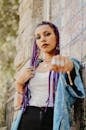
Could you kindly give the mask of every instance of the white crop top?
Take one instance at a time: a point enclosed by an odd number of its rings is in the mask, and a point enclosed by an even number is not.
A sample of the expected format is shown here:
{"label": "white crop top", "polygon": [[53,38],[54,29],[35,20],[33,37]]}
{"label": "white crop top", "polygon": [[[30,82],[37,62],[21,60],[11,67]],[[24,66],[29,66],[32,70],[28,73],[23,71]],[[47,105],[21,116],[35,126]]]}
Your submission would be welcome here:
{"label": "white crop top", "polygon": [[[33,76],[35,77],[31,79],[29,84],[29,88],[31,92],[31,98],[29,102],[30,107],[31,106],[46,107],[47,106],[47,102],[45,101],[47,101],[49,92],[47,91],[49,91],[48,88],[49,90],[48,85],[49,71],[45,72],[36,72],[35,76]],[[52,85],[50,88],[50,98],[48,107],[53,107],[53,98],[52,89]]]}

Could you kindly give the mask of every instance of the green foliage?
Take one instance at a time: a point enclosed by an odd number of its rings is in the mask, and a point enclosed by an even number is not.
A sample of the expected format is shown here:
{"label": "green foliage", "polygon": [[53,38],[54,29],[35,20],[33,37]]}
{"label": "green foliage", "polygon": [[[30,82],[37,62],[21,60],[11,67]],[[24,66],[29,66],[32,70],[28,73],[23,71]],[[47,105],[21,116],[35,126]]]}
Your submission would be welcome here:
{"label": "green foliage", "polygon": [[[18,13],[18,0],[0,0],[0,113],[1,113],[2,108],[1,107],[1,103],[5,102],[4,101],[6,90],[7,87],[12,85],[13,78],[15,71],[15,69],[13,63],[16,53],[15,43],[16,39],[15,41],[17,35],[18,25],[19,18]],[[1,121],[2,123],[2,118],[0,118],[0,126],[2,124]],[[0,117],[4,117],[2,112],[2,116],[0,115]]]}
{"label": "green foliage", "polygon": [[[18,25],[19,18],[18,13],[18,0],[0,0],[0,78],[1,76],[0,80],[1,82],[0,86],[4,86],[2,84],[3,81],[5,85],[5,80],[9,78],[7,77],[12,78],[15,70],[13,64],[14,59],[16,51],[15,46],[15,40],[17,35]],[[4,80],[4,81],[2,80],[3,78]]]}
{"label": "green foliage", "polygon": [[0,67],[3,72],[4,73],[8,71],[12,74],[14,71],[13,65],[13,61],[15,56],[15,40],[17,35],[18,25],[19,18],[18,13],[18,0],[0,0]]}
{"label": "green foliage", "polygon": [[16,36],[16,32],[18,27],[18,19],[19,21],[18,12],[18,1],[16,0],[0,0],[0,39],[1,43],[0,44],[6,41],[7,37],[10,36]]}
{"label": "green foliage", "polygon": [[3,114],[4,110],[2,111],[1,111],[2,109],[2,103],[4,106],[5,102],[6,96],[5,96],[7,88],[12,86],[13,78],[15,70],[13,63],[16,53],[16,50],[15,45],[17,33],[18,27],[19,16],[18,15],[18,0],[0,0],[0,114],[1,112],[0,116],[0,125],[1,127],[3,123],[1,122],[4,122]]}

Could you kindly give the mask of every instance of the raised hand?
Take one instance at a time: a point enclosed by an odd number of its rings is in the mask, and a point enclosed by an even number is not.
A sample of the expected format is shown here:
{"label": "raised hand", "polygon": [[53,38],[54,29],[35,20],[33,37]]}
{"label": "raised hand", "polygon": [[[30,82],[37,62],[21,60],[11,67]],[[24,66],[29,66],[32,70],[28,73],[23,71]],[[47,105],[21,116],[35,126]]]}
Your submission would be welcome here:
{"label": "raised hand", "polygon": [[17,77],[16,82],[17,83],[21,85],[23,85],[30,79],[34,77],[35,71],[33,67],[29,68],[25,68],[19,73]]}
{"label": "raised hand", "polygon": [[55,55],[57,56],[53,56],[53,58],[51,62],[51,66],[50,69],[56,71],[57,72],[61,72],[65,73],[66,72],[70,72],[73,68],[73,62],[67,57],[60,55]]}

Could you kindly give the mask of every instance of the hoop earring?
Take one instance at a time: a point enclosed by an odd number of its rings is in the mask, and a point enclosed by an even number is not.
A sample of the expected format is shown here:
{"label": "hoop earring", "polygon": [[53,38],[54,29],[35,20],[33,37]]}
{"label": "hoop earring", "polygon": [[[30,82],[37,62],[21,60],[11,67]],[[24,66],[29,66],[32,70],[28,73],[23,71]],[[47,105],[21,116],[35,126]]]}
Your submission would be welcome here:
{"label": "hoop earring", "polygon": [[60,50],[59,46],[56,46],[56,50]]}

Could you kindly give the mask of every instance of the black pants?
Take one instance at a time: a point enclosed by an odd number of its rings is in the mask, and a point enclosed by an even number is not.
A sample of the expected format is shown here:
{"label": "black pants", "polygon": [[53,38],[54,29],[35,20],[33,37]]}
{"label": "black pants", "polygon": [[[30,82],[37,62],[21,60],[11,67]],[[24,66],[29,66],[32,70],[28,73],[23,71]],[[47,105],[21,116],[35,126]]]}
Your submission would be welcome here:
{"label": "black pants", "polygon": [[32,106],[31,106],[27,107],[27,108],[24,114],[23,115],[21,120],[19,126],[18,130],[52,130],[53,128],[53,108],[50,107],[49,106],[45,112],[45,108],[41,108]]}

